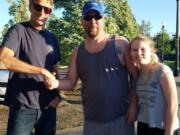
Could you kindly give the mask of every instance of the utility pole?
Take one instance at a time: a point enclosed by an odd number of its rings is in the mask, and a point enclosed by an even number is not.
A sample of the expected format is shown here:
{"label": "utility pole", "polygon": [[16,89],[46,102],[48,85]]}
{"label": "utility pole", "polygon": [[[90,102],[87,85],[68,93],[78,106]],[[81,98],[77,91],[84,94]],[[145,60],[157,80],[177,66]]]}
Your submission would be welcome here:
{"label": "utility pole", "polygon": [[163,20],[162,25],[162,44],[161,49],[162,47],[161,58],[161,62],[165,61],[164,60],[164,51],[165,51],[164,47],[165,49],[164,44],[164,34],[165,22]]}
{"label": "utility pole", "polygon": [[179,0],[175,0],[177,1],[177,10],[176,25],[176,43],[175,41],[176,47],[176,56],[175,69],[174,74],[175,76],[179,76]]}

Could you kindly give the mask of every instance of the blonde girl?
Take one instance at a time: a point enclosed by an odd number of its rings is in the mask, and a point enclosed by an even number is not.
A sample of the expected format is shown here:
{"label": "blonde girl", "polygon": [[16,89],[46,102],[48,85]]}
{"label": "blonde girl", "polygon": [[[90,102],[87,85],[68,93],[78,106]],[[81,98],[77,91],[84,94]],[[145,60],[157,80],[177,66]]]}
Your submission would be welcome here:
{"label": "blonde girl", "polygon": [[155,54],[155,50],[151,39],[143,35],[139,35],[133,39],[130,43],[130,51],[131,57],[134,63],[139,69],[139,75],[136,86],[136,89],[138,97],[138,105],[139,109],[138,116],[137,121],[138,119],[137,135],[173,135],[174,130],[178,128],[179,126],[177,114],[178,109],[178,105],[177,92],[175,81],[173,74],[170,68],[163,64],[158,62],[157,57]]}

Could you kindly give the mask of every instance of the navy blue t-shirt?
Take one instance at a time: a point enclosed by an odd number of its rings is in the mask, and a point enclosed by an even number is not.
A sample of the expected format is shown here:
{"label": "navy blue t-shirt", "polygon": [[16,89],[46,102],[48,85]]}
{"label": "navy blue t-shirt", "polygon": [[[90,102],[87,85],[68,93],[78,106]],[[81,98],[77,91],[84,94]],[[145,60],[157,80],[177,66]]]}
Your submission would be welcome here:
{"label": "navy blue t-shirt", "polygon": [[[15,57],[29,64],[40,67],[43,67],[47,69],[51,72],[53,71],[53,65],[57,64],[57,63],[60,59],[60,50],[58,41],[54,34],[53,34],[45,29],[45,30],[41,31],[34,29],[29,22],[24,22],[22,23],[18,23],[11,27],[5,36],[2,45],[13,50],[15,54]],[[57,93],[54,91],[50,91],[46,89],[44,84],[43,81],[43,77],[40,75],[21,73],[10,72],[7,88],[5,102],[6,105],[13,105],[22,104],[30,108],[38,109],[45,106],[55,97]]]}

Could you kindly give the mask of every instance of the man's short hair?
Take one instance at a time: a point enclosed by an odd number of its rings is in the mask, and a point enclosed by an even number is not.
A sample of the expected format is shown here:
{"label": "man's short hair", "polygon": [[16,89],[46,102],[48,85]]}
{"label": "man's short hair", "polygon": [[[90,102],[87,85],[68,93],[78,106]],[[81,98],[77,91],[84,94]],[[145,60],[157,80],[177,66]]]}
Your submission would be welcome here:
{"label": "man's short hair", "polygon": [[[52,6],[54,4],[53,0],[47,0]],[[29,0],[29,5],[33,5],[31,4],[36,0]]]}

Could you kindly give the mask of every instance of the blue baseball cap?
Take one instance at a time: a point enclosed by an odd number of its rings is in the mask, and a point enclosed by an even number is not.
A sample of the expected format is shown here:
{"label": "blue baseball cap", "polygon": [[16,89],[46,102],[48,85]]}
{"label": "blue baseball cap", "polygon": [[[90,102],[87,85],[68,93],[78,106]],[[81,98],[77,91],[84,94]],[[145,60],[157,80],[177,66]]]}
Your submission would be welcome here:
{"label": "blue baseball cap", "polygon": [[94,10],[98,11],[100,15],[103,15],[104,14],[103,9],[103,8],[100,2],[96,1],[89,1],[85,3],[82,11],[82,15],[84,15],[90,10]]}

